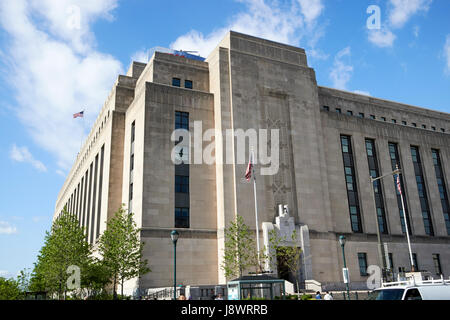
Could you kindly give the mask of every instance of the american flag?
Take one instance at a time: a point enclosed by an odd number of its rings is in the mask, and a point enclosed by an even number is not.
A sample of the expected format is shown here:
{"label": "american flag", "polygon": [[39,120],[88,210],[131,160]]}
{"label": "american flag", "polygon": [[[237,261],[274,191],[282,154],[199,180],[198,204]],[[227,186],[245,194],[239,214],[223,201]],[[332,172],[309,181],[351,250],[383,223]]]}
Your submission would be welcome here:
{"label": "american flag", "polygon": [[253,153],[251,153],[247,169],[245,175],[246,180],[249,181],[250,181],[252,175],[253,161]]}
{"label": "american flag", "polygon": [[84,115],[84,111],[80,111],[82,112],[76,113],[72,116],[74,117],[72,118],[83,117]]}
{"label": "american flag", "polygon": [[400,194],[401,195],[402,195],[402,191],[401,186],[400,177],[401,176],[397,175],[396,184],[397,184],[397,188]]}

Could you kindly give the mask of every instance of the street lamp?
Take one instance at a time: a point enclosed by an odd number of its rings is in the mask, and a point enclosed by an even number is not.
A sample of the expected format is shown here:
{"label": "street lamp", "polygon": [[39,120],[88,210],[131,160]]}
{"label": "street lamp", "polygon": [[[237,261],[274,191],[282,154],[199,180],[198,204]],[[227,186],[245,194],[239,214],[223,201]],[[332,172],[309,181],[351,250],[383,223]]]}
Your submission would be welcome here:
{"label": "street lamp", "polygon": [[346,241],[346,239],[344,235],[341,235],[339,238],[339,242],[341,246],[342,249],[343,259],[344,268],[343,273],[344,281],[346,285],[347,295],[349,300],[350,300],[349,287],[349,283],[348,285],[349,279],[348,274],[348,270],[346,266],[345,252],[344,248]]}
{"label": "street lamp", "polygon": [[175,230],[173,230],[170,235],[173,243],[174,249],[174,280],[173,285],[174,289],[173,296],[173,300],[176,300],[176,245],[179,237],[179,233]]}

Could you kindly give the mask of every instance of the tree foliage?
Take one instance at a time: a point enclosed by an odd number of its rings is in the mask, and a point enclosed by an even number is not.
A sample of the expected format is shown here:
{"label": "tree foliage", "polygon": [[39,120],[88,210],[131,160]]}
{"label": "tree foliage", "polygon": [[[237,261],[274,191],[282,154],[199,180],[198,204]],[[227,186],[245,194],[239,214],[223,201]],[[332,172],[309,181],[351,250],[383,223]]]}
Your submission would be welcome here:
{"label": "tree foliage", "polygon": [[225,231],[225,240],[224,259],[221,268],[224,270],[226,278],[238,277],[242,277],[245,271],[254,266],[256,272],[260,271],[261,269],[258,259],[258,255],[254,239],[255,235],[251,233],[248,226],[244,222],[243,217],[238,215],[235,221],[231,223],[229,227]]}
{"label": "tree foliage", "polygon": [[67,212],[65,207],[63,211],[54,221],[50,232],[46,232],[45,242],[39,253],[32,276],[30,283],[30,287],[36,291],[45,291],[50,295],[56,294],[60,300],[69,290],[67,284],[70,274],[66,272],[70,266],[76,266],[80,268],[82,275],[91,262],[91,245],[86,241],[83,228],[79,226],[79,223],[75,216]]}
{"label": "tree foliage", "polygon": [[147,267],[148,261],[142,259],[143,254],[144,243],[140,241],[140,230],[137,226],[133,218],[133,213],[127,213],[122,204],[122,206],[108,222],[106,230],[99,239],[99,251],[103,258],[103,264],[109,272],[112,281],[114,297],[117,297],[116,287],[119,282],[121,286],[122,297],[123,295],[123,287],[126,280],[142,276],[151,270]]}
{"label": "tree foliage", "polygon": [[[269,240],[270,246],[273,250],[271,255],[269,257],[272,263],[278,263],[284,264],[295,279],[297,287],[299,289],[299,272],[301,268],[301,259],[302,249],[296,246],[297,240],[297,232],[294,230],[291,235],[291,239],[281,238],[274,229],[269,234]],[[295,245],[286,245],[286,242],[290,242]]]}
{"label": "tree foliage", "polygon": [[19,282],[13,279],[12,278],[8,279],[1,277],[0,278],[0,300],[14,300],[23,299],[23,292],[20,288],[20,286]]}

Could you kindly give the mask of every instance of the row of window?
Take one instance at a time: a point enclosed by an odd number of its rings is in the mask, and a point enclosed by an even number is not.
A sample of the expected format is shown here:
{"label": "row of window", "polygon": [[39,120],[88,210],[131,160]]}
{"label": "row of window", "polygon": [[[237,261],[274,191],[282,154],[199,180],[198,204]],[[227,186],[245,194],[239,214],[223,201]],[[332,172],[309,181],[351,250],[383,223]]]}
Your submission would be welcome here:
{"label": "row of window", "polygon": [[[365,113],[360,112],[356,115],[360,118],[366,118],[366,117]],[[369,114],[369,119],[373,120],[377,120],[376,116],[372,114]],[[354,116],[354,115],[353,111],[349,110],[347,110],[346,114],[350,116]],[[336,113],[341,114],[343,113],[341,108],[335,108]],[[326,106],[322,106],[325,111],[330,111],[330,107]],[[380,121],[387,122],[387,118],[385,117],[380,117]],[[398,123],[397,119],[391,119],[391,123],[396,124]],[[408,125],[407,121],[401,121],[402,125],[406,126]],[[428,129],[427,125],[423,124],[421,126],[422,129]],[[434,126],[430,126],[431,130],[436,131],[438,129]],[[418,127],[417,123],[412,122],[411,125],[413,127]],[[440,128],[440,131],[444,133],[446,132],[445,128]]]}
{"label": "row of window", "polygon": [[99,154],[96,155],[95,159],[91,164],[65,205],[69,213],[73,214],[78,220],[81,227],[85,228],[86,232],[86,239],[91,245],[94,241],[94,234],[96,240],[100,234],[101,197],[102,193],[104,154],[104,145],[103,145]]}
{"label": "row of window", "polygon": [[[351,137],[346,135],[341,135],[341,146],[348,200],[351,227],[353,232],[358,233],[362,233],[361,215],[358,194]],[[426,234],[430,236],[434,236],[434,231],[422,164],[418,146],[411,146],[410,149],[421,208],[423,222]],[[432,149],[437,183],[439,189],[444,218],[448,235],[450,234],[449,204],[439,150]],[[407,197],[404,186],[402,174],[400,176],[394,175],[394,182],[395,188],[397,195],[397,201],[401,226],[404,233],[406,232],[406,222],[408,225],[408,230],[411,234],[411,221],[407,210],[406,201]],[[375,180],[373,184],[375,202],[379,228],[380,233],[388,234],[388,231],[381,180]],[[366,138],[365,142],[369,171],[371,177],[376,178],[381,175],[379,168],[376,149],[375,140]],[[398,150],[398,145],[389,141],[389,150],[391,161],[393,171],[402,168]]]}
{"label": "row of window", "polygon": [[[368,266],[367,259],[367,253],[358,253],[358,259],[360,274],[362,276],[368,276],[367,270]],[[433,263],[434,269],[435,274],[440,276],[442,273],[442,269],[441,265],[440,254],[432,254]],[[388,265],[388,269],[394,272],[395,268],[393,254],[389,252],[388,256],[389,258]],[[418,262],[417,253],[412,253],[413,257],[414,269],[417,271],[427,271],[425,270],[421,270]],[[398,267],[398,273],[406,272],[404,267]]]}
{"label": "row of window", "polygon": [[[181,79],[177,78],[172,78],[172,86],[179,87],[181,87]],[[187,89],[193,89],[193,81],[191,80],[185,80],[184,83],[184,87]]]}

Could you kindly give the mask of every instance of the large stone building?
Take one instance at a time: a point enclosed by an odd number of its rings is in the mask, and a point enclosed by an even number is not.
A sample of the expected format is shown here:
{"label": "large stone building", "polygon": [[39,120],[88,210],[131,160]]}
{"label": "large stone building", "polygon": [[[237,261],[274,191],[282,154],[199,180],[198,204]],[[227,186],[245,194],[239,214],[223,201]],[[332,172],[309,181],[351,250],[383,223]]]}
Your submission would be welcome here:
{"label": "large stone building", "polygon": [[[106,221],[124,203],[135,215],[152,272],[128,284],[129,290],[171,286],[173,273],[173,248],[169,232],[175,228],[180,234],[177,249],[177,279],[183,285],[208,285],[226,282],[221,266],[224,246],[224,230],[237,214],[243,216],[246,224],[255,230],[254,186],[243,178],[248,164],[235,161],[242,153],[233,142],[230,155],[226,153],[225,131],[279,129],[279,170],[273,175],[259,175],[260,166],[256,166],[259,236],[262,244],[267,242],[267,232],[273,229],[297,228],[300,235],[298,243],[303,249],[302,278],[327,283],[341,283],[343,260],[338,237],[346,235],[345,253],[352,283],[364,283],[367,279],[366,266],[379,264],[376,214],[383,242],[387,244],[387,260],[396,272],[401,267],[410,268],[402,206],[393,175],[382,179],[374,188],[369,178],[391,173],[398,165],[403,171],[401,179],[415,262],[418,269],[450,276],[450,228],[448,189],[450,178],[450,114],[318,86],[303,49],[236,33],[231,31],[203,62],[156,51],[147,64],[133,62],[127,74],[119,76],[56,200],[55,217],[66,204],[86,228],[88,241],[95,244],[106,225]],[[207,163],[175,165],[171,157],[176,143],[170,138],[175,129],[184,128],[194,132],[195,121],[201,121],[203,131],[216,128],[215,148],[216,163]],[[211,142],[200,137],[200,146],[207,148]],[[290,213],[279,213],[279,205],[286,205]],[[194,155],[192,149],[179,156]],[[247,147],[244,157],[247,161],[249,151]]]}

